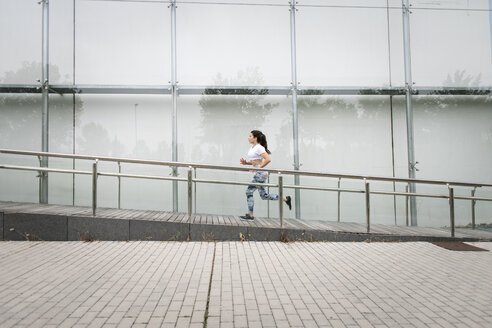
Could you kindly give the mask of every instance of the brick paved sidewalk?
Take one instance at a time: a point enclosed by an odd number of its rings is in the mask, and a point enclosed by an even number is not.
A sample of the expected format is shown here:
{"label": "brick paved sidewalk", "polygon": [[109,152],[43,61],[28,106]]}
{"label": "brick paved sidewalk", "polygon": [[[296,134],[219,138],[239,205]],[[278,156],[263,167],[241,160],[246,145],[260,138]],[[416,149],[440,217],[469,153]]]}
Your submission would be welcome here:
{"label": "brick paved sidewalk", "polygon": [[[0,242],[0,327],[203,327],[205,319],[208,327],[492,327],[492,252],[462,252],[450,251],[428,243],[295,243],[263,242],[31,242]],[[492,250],[492,243],[472,243],[476,246]]]}

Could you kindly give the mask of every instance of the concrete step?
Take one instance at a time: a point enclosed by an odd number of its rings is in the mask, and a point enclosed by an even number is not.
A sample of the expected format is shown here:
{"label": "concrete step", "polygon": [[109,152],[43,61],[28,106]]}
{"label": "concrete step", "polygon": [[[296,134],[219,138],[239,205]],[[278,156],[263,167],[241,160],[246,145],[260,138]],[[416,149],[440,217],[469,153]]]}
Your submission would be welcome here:
{"label": "concrete step", "polygon": [[242,221],[236,216],[224,216],[205,214],[197,214],[190,217],[184,213],[103,208],[97,210],[97,216],[92,216],[92,209],[87,207],[11,202],[0,202],[0,236],[1,240],[86,241],[99,240],[112,241],[147,240],[163,241],[167,240],[186,241],[205,241],[209,240],[232,241],[243,241],[247,240],[262,241],[387,241],[395,242],[400,241],[492,241],[492,232],[468,229],[457,229],[455,237],[451,237],[448,229],[398,226],[372,225],[368,234],[365,225],[357,223],[285,219],[282,228],[278,219],[258,218],[253,221]]}

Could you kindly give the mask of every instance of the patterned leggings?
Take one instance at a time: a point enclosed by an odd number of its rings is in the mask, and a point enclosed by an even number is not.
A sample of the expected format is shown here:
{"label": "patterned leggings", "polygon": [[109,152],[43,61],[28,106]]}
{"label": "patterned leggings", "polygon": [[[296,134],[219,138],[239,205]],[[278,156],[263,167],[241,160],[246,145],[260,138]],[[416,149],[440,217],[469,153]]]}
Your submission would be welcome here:
{"label": "patterned leggings", "polygon": [[[261,199],[266,200],[278,200],[279,196],[276,194],[268,194],[263,186],[248,186],[246,191],[247,203],[249,212],[253,214],[254,204],[254,200],[253,193],[257,188],[261,198]],[[267,180],[268,176],[267,172],[258,171],[253,175],[252,183],[263,183]]]}

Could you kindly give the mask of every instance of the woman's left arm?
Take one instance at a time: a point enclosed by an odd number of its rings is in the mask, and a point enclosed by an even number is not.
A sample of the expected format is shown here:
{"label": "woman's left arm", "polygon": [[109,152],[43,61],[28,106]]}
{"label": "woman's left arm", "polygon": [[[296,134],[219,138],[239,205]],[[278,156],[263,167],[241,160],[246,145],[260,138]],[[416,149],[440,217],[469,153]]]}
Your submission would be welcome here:
{"label": "woman's left arm", "polygon": [[263,158],[263,160],[259,167],[260,168],[262,168],[269,164],[271,161],[269,154],[266,152],[264,153],[261,154],[261,155]]}

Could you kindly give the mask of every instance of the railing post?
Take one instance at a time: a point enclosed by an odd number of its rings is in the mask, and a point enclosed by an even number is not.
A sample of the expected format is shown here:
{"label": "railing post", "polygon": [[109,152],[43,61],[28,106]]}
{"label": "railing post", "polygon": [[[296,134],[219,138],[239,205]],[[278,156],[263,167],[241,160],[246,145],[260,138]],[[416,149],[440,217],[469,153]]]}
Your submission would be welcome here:
{"label": "railing post", "polygon": [[192,215],[192,211],[193,197],[192,193],[193,185],[192,172],[192,168],[193,167],[189,166],[188,173],[188,216],[191,220]]}
{"label": "railing post", "polygon": [[[38,176],[37,174],[38,179],[38,183],[39,187],[38,189],[39,203],[43,203],[42,188],[42,183],[43,173],[45,172],[39,171],[38,172]],[[43,166],[43,162],[42,161],[41,156],[38,155],[39,165],[41,167]]]}
{"label": "railing post", "polygon": [[[406,226],[409,226],[409,205],[408,207],[409,198],[407,194],[405,197],[405,205],[406,221]],[[408,184],[405,188],[405,191],[408,195],[409,189]]]}
{"label": "railing post", "polygon": [[367,229],[367,233],[370,233],[370,187],[368,182],[364,178],[365,188],[365,192],[366,210],[366,219]]}
{"label": "railing post", "polygon": [[[118,209],[121,209],[121,177],[118,176]],[[122,174],[121,173],[121,162],[118,161],[118,173]]]}
{"label": "railing post", "polygon": [[[270,216],[270,200],[267,200],[267,217],[269,220]],[[267,179],[267,183],[270,184],[270,174],[269,174]],[[267,193],[270,194],[270,186],[268,186],[267,189]]]}
{"label": "railing post", "polygon": [[454,201],[454,188],[451,188],[448,184],[449,192],[449,197],[450,215],[450,219],[451,233],[451,237],[455,237],[455,220]]}
{"label": "railing post", "polygon": [[282,230],[283,226],[283,177],[279,171],[278,178],[279,197],[279,211],[280,227]]}
{"label": "railing post", "polygon": [[98,168],[98,160],[96,159],[93,164],[92,184],[92,213],[94,217],[96,215],[97,199],[97,188]]}
{"label": "railing post", "polygon": [[[340,222],[340,207],[341,195],[341,191],[339,190],[338,193],[338,222]],[[341,183],[341,178],[338,178],[338,190],[339,188],[340,189]]]}
{"label": "railing post", "polygon": [[[475,229],[475,208],[476,200],[472,200],[471,206],[472,212],[472,229]],[[476,187],[474,187],[474,188],[471,192],[471,196],[474,197],[475,197]]]}
{"label": "railing post", "polygon": [[[193,213],[196,214],[197,212],[197,195],[196,197],[197,192],[196,181],[194,183],[194,209]],[[194,169],[194,178],[196,179],[197,176],[196,171],[196,166]]]}

